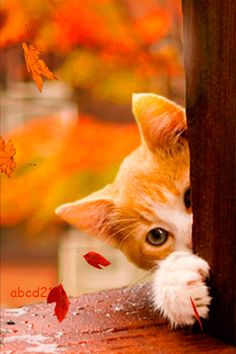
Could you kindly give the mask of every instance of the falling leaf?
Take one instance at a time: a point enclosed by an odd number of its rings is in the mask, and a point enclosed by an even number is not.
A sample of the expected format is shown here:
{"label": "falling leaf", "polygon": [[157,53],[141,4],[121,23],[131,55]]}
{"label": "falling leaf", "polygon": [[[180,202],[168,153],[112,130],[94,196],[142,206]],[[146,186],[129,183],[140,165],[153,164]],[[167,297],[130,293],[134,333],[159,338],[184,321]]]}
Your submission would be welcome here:
{"label": "falling leaf", "polygon": [[43,81],[42,76],[46,77],[48,79],[53,80],[57,80],[56,76],[52,73],[42,59],[39,59],[40,52],[37,50],[31,45],[27,46],[27,44],[23,42],[22,47],[23,47],[25,60],[28,72],[31,73],[32,77],[36,84],[40,92],[42,91]]}
{"label": "falling leaf", "polygon": [[203,330],[202,323],[198,312],[195,304],[192,298],[190,297],[191,304],[194,312],[194,314],[200,326],[201,330]]}
{"label": "falling leaf", "polygon": [[5,173],[9,178],[16,166],[16,164],[14,159],[15,153],[16,155],[16,150],[11,141],[9,140],[6,144],[4,140],[0,135],[0,171],[1,173]]}
{"label": "falling leaf", "polygon": [[68,311],[69,307],[69,300],[67,295],[61,283],[59,285],[53,288],[50,292],[47,298],[47,303],[57,302],[55,307],[54,312],[57,317],[58,321],[61,322],[65,317]]}
{"label": "falling leaf", "polygon": [[91,251],[84,255],[83,256],[88,263],[92,266],[99,269],[104,269],[101,266],[101,265],[105,267],[110,265],[111,263],[105,258],[99,254],[95,252]]}

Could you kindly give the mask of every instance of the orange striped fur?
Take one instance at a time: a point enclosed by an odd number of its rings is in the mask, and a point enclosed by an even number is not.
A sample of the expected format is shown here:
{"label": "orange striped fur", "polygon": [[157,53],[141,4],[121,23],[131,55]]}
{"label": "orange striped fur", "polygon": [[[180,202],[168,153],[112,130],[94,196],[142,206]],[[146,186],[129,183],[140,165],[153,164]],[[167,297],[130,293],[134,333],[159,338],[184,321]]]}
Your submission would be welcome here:
{"label": "orange striped fur", "polygon": [[[185,207],[183,199],[184,193],[189,186],[189,154],[188,143],[183,133],[186,129],[186,122],[184,109],[172,102],[160,96],[153,94],[134,94],[133,99],[133,112],[139,126],[141,137],[141,145],[131,154],[125,158],[113,183],[101,190],[79,201],[63,205],[56,210],[57,214],[65,220],[80,229],[100,238],[106,242],[121,249],[128,257],[132,261],[144,269],[150,269],[155,265],[157,260],[163,259],[174,250],[188,248],[191,244],[191,233],[192,217]],[[161,227],[169,232],[168,238],[164,244],[158,247],[149,244],[146,240],[147,233],[154,227]]]}

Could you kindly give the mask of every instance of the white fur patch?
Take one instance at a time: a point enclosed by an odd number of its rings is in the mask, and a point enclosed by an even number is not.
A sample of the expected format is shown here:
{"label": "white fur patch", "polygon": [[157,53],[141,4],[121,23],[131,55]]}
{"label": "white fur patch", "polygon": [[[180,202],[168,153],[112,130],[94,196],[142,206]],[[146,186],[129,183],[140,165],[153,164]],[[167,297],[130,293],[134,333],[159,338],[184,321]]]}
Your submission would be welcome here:
{"label": "white fur patch", "polygon": [[[162,190],[163,195],[166,197],[167,201],[166,203],[157,202],[153,200],[147,195],[143,194],[142,198],[148,205],[150,209],[151,207],[153,218],[148,220],[153,223],[152,227],[160,227],[166,230],[171,233],[174,237],[175,241],[175,251],[187,251],[192,248],[192,222],[193,218],[191,214],[187,212],[182,199],[180,196],[176,196],[172,194],[166,190]],[[142,214],[142,215],[148,219],[148,217]]]}
{"label": "white fur patch", "polygon": [[195,304],[200,317],[207,318],[208,314],[208,307],[211,301],[208,289],[204,281],[209,274],[209,266],[207,262],[201,258],[189,252],[175,251],[164,260],[160,262],[160,266],[154,274],[153,289],[153,301],[156,309],[159,310],[162,315],[168,319],[173,327],[179,326],[192,325],[196,320],[190,299],[190,296]]}

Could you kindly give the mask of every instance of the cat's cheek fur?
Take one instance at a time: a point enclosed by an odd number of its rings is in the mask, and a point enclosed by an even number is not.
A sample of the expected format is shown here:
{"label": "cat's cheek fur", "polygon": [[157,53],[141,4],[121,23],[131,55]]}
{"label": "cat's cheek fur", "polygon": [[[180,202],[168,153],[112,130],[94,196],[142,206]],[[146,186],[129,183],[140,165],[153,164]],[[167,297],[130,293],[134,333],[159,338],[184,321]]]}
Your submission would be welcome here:
{"label": "cat's cheek fur", "polygon": [[201,258],[189,252],[181,251],[175,251],[164,260],[159,263],[159,268],[154,272],[153,289],[153,300],[155,308],[166,318],[168,319],[172,327],[191,325],[196,321],[190,299],[190,296],[195,304],[200,317],[207,318],[211,299],[207,285],[204,283],[209,274],[209,266],[207,262]]}

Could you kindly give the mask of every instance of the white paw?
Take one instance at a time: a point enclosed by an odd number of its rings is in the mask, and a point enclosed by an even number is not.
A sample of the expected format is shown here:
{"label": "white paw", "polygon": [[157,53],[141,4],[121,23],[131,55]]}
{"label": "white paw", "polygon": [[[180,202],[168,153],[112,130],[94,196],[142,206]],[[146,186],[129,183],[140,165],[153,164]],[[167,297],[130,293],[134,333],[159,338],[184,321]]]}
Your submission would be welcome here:
{"label": "white paw", "polygon": [[205,281],[209,274],[209,266],[207,262],[201,258],[189,252],[177,251],[169,255],[165,260],[161,261],[159,267],[154,273],[153,290],[153,299],[155,307],[160,311],[162,315],[168,319],[173,327],[179,326],[192,325],[196,320],[190,298],[191,297],[195,304],[200,317],[207,318],[209,309],[208,308],[212,298],[209,295],[208,287],[206,286]]}

